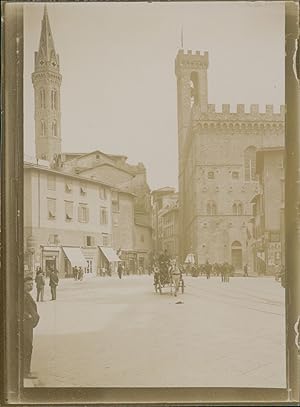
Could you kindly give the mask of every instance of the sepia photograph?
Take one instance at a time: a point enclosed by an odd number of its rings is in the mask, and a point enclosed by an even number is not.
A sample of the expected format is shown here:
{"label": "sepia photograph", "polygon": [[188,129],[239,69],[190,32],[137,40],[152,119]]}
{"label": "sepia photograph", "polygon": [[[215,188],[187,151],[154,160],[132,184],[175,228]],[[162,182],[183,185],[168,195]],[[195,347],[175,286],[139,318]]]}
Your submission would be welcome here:
{"label": "sepia photograph", "polygon": [[102,387],[133,388],[218,387],[286,389],[286,362],[285,146],[285,2],[267,2],[47,3],[24,3],[24,52],[23,75],[24,135],[24,263],[23,382],[25,388]]}

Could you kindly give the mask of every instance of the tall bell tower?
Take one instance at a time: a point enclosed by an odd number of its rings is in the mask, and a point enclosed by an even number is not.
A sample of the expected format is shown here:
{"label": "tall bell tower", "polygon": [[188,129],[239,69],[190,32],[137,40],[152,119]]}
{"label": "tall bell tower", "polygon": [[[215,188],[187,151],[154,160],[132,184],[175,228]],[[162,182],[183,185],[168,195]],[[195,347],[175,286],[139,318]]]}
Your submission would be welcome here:
{"label": "tall bell tower", "polygon": [[189,49],[186,53],[182,49],[178,51],[175,62],[175,71],[177,79],[177,105],[178,127],[178,158],[179,162],[178,171],[179,203],[179,235],[182,237],[179,249],[181,261],[184,261],[186,255],[190,249],[188,240],[185,234],[185,230],[188,219],[189,203],[186,201],[191,181],[188,168],[189,164],[186,152],[186,142],[192,119],[192,112],[194,107],[204,113],[207,112],[208,106],[207,76],[208,62],[208,51],[201,55],[200,50],[194,53]]}
{"label": "tall bell tower", "polygon": [[46,6],[45,6],[42,22],[39,49],[35,54],[35,69],[32,75],[32,81],[34,89],[35,101],[35,136],[36,158],[51,161],[54,156],[61,153],[61,119],[60,96],[60,89],[62,77],[60,73],[59,56],[56,54]]}

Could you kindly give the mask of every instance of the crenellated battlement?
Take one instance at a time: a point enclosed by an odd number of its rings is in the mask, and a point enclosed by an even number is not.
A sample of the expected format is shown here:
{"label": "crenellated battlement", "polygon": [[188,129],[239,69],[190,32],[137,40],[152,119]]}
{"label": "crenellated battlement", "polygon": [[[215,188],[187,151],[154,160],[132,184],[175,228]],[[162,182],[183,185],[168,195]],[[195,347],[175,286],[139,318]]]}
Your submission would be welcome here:
{"label": "crenellated battlement", "polygon": [[236,122],[284,122],[285,114],[285,105],[281,105],[279,113],[274,113],[274,108],[271,104],[266,105],[264,111],[259,111],[259,104],[251,104],[248,108],[243,104],[239,104],[232,110],[230,104],[223,104],[221,110],[217,112],[215,104],[208,104],[207,108],[207,112],[201,112],[200,107],[196,105],[193,106],[193,121],[213,121],[222,122],[220,121],[229,122],[233,121]]}
{"label": "crenellated battlement", "polygon": [[175,71],[177,76],[182,70],[199,69],[203,68],[207,69],[208,67],[208,52],[206,51],[202,53],[200,51],[196,51],[188,50],[186,51],[182,49],[180,49],[176,57],[175,64]]}

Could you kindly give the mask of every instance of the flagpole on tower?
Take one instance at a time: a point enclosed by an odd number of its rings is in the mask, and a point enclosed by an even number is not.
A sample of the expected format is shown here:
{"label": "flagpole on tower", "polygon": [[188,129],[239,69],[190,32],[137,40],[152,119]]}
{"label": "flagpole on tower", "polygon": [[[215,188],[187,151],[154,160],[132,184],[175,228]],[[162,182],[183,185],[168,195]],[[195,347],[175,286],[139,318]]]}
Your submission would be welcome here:
{"label": "flagpole on tower", "polygon": [[181,27],[181,46],[182,50],[184,47],[184,43],[183,38],[184,40],[183,33],[183,24]]}

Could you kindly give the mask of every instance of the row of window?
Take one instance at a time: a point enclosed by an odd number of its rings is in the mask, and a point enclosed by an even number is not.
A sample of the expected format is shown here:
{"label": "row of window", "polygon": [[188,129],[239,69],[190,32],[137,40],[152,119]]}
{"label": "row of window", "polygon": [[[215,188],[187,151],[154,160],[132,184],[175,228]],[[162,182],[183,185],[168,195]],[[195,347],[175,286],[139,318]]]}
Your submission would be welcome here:
{"label": "row of window", "polygon": [[[84,240],[83,245],[88,247],[97,245],[96,244],[96,240],[95,236],[90,236],[88,235],[84,237]],[[50,234],[48,239],[48,243],[51,244],[59,245],[61,243],[58,234]],[[104,246],[108,246],[109,244],[109,234],[105,233],[102,233],[102,245]]]}
{"label": "row of window", "polygon": [[[87,204],[79,203],[77,210],[77,220],[82,223],[89,223],[89,208]],[[47,198],[47,202],[48,220],[55,220],[57,215],[56,210],[56,199],[51,198]],[[69,201],[65,201],[65,222],[70,222],[75,218],[74,211],[74,202]],[[103,225],[108,225],[108,208],[104,207],[100,207],[99,214],[99,223]]]}
{"label": "row of window", "polygon": [[[232,211],[233,215],[240,216],[244,214],[244,210],[243,205],[241,202],[237,201],[238,202],[234,202],[232,206]],[[217,207],[215,202],[213,201],[208,201],[206,209],[207,215],[217,215]]]}
{"label": "row of window", "polygon": [[[245,181],[255,181],[257,177],[256,176],[256,149],[254,146],[250,146],[245,150],[244,155],[244,173]],[[240,177],[240,172],[238,171],[232,171],[231,173],[232,179],[238,180]],[[216,178],[216,174],[215,171],[208,171],[207,176],[208,179],[212,180]]]}
{"label": "row of window", "polygon": [[[52,89],[50,92],[50,106],[52,110],[58,110],[58,94],[56,89]],[[41,88],[40,91],[40,108],[46,108],[46,92],[44,88]]]}
{"label": "row of window", "polygon": [[[48,190],[56,191],[56,179],[55,175],[48,175],[47,180],[47,186]],[[107,200],[107,190],[108,189],[103,186],[99,186],[98,190],[99,192],[99,198],[103,200]],[[86,196],[87,194],[87,183],[83,182],[80,182],[79,187],[80,195],[82,196]],[[69,180],[65,182],[65,192],[68,193],[72,193],[73,189],[73,187],[72,180]],[[112,195],[112,200],[113,202],[117,202],[119,201],[118,192],[113,190]]]}
{"label": "row of window", "polygon": [[[231,173],[232,179],[238,180],[240,177],[240,173],[237,171],[232,171]],[[207,176],[207,178],[211,180],[215,179],[215,171],[208,171]]]}

